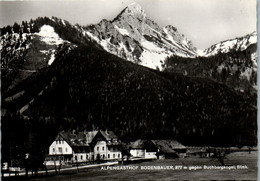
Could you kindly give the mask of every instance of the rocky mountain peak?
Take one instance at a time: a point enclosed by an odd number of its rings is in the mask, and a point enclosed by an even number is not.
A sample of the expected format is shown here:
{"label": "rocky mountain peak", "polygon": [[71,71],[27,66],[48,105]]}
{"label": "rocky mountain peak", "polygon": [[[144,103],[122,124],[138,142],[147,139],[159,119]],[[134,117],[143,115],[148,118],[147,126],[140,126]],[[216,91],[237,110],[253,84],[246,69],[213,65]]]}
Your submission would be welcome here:
{"label": "rocky mountain peak", "polygon": [[167,25],[166,27],[165,25],[165,29],[171,32],[176,32],[177,30],[177,28],[171,25]]}
{"label": "rocky mountain peak", "polygon": [[[87,27],[85,30],[85,34],[102,46],[105,50],[122,58],[150,68],[162,70],[166,58],[172,55],[189,58],[194,58],[200,56],[212,56],[221,51],[223,53],[227,53],[233,50],[245,50],[252,42],[256,42],[256,32],[243,39],[238,38],[233,41],[226,41],[216,45],[214,45],[208,49],[204,50],[199,50],[193,45],[191,41],[178,31],[176,27],[169,25],[161,27],[155,22],[147,17],[145,12],[138,3],[132,3],[123,9],[112,21],[102,20],[99,24]],[[242,47],[242,49],[237,47],[237,46]]]}
{"label": "rocky mountain peak", "polygon": [[204,55],[207,56],[211,56],[215,55],[219,53],[227,53],[233,50],[238,51],[242,51],[246,50],[249,46],[257,43],[257,32],[255,31],[250,34],[248,34],[244,36],[228,40],[224,41],[221,42],[213,45],[207,49],[204,50]]}
{"label": "rocky mountain peak", "polygon": [[129,19],[139,19],[137,20],[142,21],[146,19],[146,14],[145,12],[139,4],[134,2],[134,3],[131,4],[126,7],[113,21],[119,21],[117,20],[123,21],[127,21]]}
{"label": "rocky mountain peak", "polygon": [[129,5],[125,8],[125,13],[136,17],[142,18],[142,19],[146,18],[146,14],[144,10],[142,8],[138,3],[135,2]]}

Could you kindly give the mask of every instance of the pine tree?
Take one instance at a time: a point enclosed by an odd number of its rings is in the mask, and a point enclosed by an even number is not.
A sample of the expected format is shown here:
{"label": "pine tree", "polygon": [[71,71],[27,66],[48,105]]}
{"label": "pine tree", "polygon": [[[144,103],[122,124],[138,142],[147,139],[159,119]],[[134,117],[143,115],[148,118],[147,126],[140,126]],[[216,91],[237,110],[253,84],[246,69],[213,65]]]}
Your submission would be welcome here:
{"label": "pine tree", "polygon": [[20,29],[20,25],[19,24],[15,22],[13,26],[13,29],[14,33],[19,33]]}

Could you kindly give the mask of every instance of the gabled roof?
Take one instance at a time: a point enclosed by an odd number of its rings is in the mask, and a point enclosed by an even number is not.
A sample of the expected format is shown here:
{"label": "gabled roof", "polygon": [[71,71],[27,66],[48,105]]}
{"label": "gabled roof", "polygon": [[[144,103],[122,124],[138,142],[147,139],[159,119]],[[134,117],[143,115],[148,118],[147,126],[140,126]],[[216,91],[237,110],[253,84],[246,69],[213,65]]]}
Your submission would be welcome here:
{"label": "gabled roof", "polygon": [[175,140],[152,140],[152,141],[157,147],[158,148],[165,153],[176,153],[175,149],[176,150],[181,149],[186,149],[186,147],[177,141]]}
{"label": "gabled roof", "polygon": [[60,140],[60,138],[63,138],[71,147],[76,146],[90,146],[91,143],[93,139],[97,133],[98,131],[79,132],[76,134],[70,132],[66,132],[62,131],[63,132],[60,132],[56,138],[56,140]]}
{"label": "gabled roof", "polygon": [[[94,138],[98,135],[102,135],[103,136],[105,140],[109,142],[109,144],[114,144],[114,143],[118,144],[118,138],[114,133],[113,131],[90,131],[78,132],[77,134],[69,132],[65,132],[63,131],[59,133],[55,140],[64,140],[72,147],[79,147],[90,146],[93,142]],[[99,133],[101,134],[98,134]]]}
{"label": "gabled roof", "polygon": [[146,140],[139,139],[135,141],[130,143],[130,147],[133,149],[145,149],[146,141]]}
{"label": "gabled roof", "polygon": [[115,139],[119,139],[118,138],[114,133],[113,131],[100,131],[100,132],[104,137],[107,141]]}
{"label": "gabled roof", "polygon": [[131,142],[130,145],[130,149],[144,149],[148,152],[156,152],[158,148],[156,146],[153,142],[150,141],[152,140],[145,140],[139,139],[134,142]]}
{"label": "gabled roof", "polygon": [[95,136],[97,135],[98,131],[90,131],[86,132],[85,136],[86,134],[86,142],[90,144]]}
{"label": "gabled roof", "polygon": [[205,147],[188,147],[187,153],[206,153],[207,152],[207,148]]}

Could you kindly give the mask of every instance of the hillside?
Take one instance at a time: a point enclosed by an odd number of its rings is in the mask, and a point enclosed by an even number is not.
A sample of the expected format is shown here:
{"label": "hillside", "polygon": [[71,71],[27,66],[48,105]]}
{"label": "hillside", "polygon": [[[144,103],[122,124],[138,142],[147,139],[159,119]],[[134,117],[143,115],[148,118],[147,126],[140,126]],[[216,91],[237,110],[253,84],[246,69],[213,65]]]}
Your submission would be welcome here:
{"label": "hillside", "polygon": [[50,18],[46,17],[40,17],[34,20],[30,20],[29,22],[23,21],[21,25],[16,23],[12,26],[8,26],[1,28],[0,46],[1,58],[1,67],[2,75],[1,73],[2,85],[2,93],[6,93],[10,89],[34,73],[38,72],[40,69],[48,67],[54,61],[57,49],[64,44],[69,44],[73,47],[83,44],[85,46],[92,46],[99,47],[99,45],[92,43],[90,39],[82,34],[79,30],[79,25],[72,25],[68,22],[54,17]]}
{"label": "hillside", "polygon": [[252,96],[252,100],[256,106],[257,82],[257,58],[256,53],[257,45],[253,44],[246,49],[242,51],[238,51],[234,50],[230,52],[226,53],[219,53],[213,56],[205,57],[198,57],[193,59],[187,58],[175,57],[177,56],[168,57],[164,65],[164,71],[169,72],[177,72],[186,75],[196,77],[200,77],[209,78],[218,82],[225,84],[230,87],[241,92],[245,92],[247,96]]}
{"label": "hillside", "polygon": [[174,73],[164,73],[145,68],[122,60],[101,50],[91,47],[81,47],[71,50],[69,54],[60,51],[54,63],[48,68],[31,77],[11,90],[7,97],[23,92],[20,97],[9,102],[3,101],[3,107],[12,113],[17,112],[32,121],[42,121],[47,124],[54,124],[60,129],[105,129],[114,130],[121,138],[133,140],[140,137],[147,138],[154,138],[158,137],[163,138],[176,138],[187,144],[210,144],[214,145],[223,144],[251,144],[256,142],[256,107],[240,94],[231,90],[227,86],[205,79],[189,77]]}

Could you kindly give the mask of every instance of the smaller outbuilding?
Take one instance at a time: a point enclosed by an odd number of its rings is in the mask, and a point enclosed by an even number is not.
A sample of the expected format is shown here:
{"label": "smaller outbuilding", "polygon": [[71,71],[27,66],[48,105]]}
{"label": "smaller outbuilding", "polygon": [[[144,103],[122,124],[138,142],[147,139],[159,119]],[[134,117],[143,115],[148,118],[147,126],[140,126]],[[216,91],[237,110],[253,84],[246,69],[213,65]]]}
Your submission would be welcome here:
{"label": "smaller outbuilding", "polygon": [[139,158],[152,159],[156,159],[157,157],[156,155],[157,151],[157,147],[151,142],[152,141],[139,139],[134,142],[131,142],[130,145],[130,153],[132,157]]}
{"label": "smaller outbuilding", "polygon": [[170,158],[174,158],[185,157],[186,155],[187,148],[183,145],[177,141],[175,140],[151,140],[151,141],[158,149],[158,153],[157,153],[159,158],[166,158],[166,159]]}
{"label": "smaller outbuilding", "polygon": [[187,148],[176,140],[145,140],[139,139],[134,142],[130,142],[130,153],[132,157],[139,158],[152,159],[177,158],[182,157],[186,157]]}

